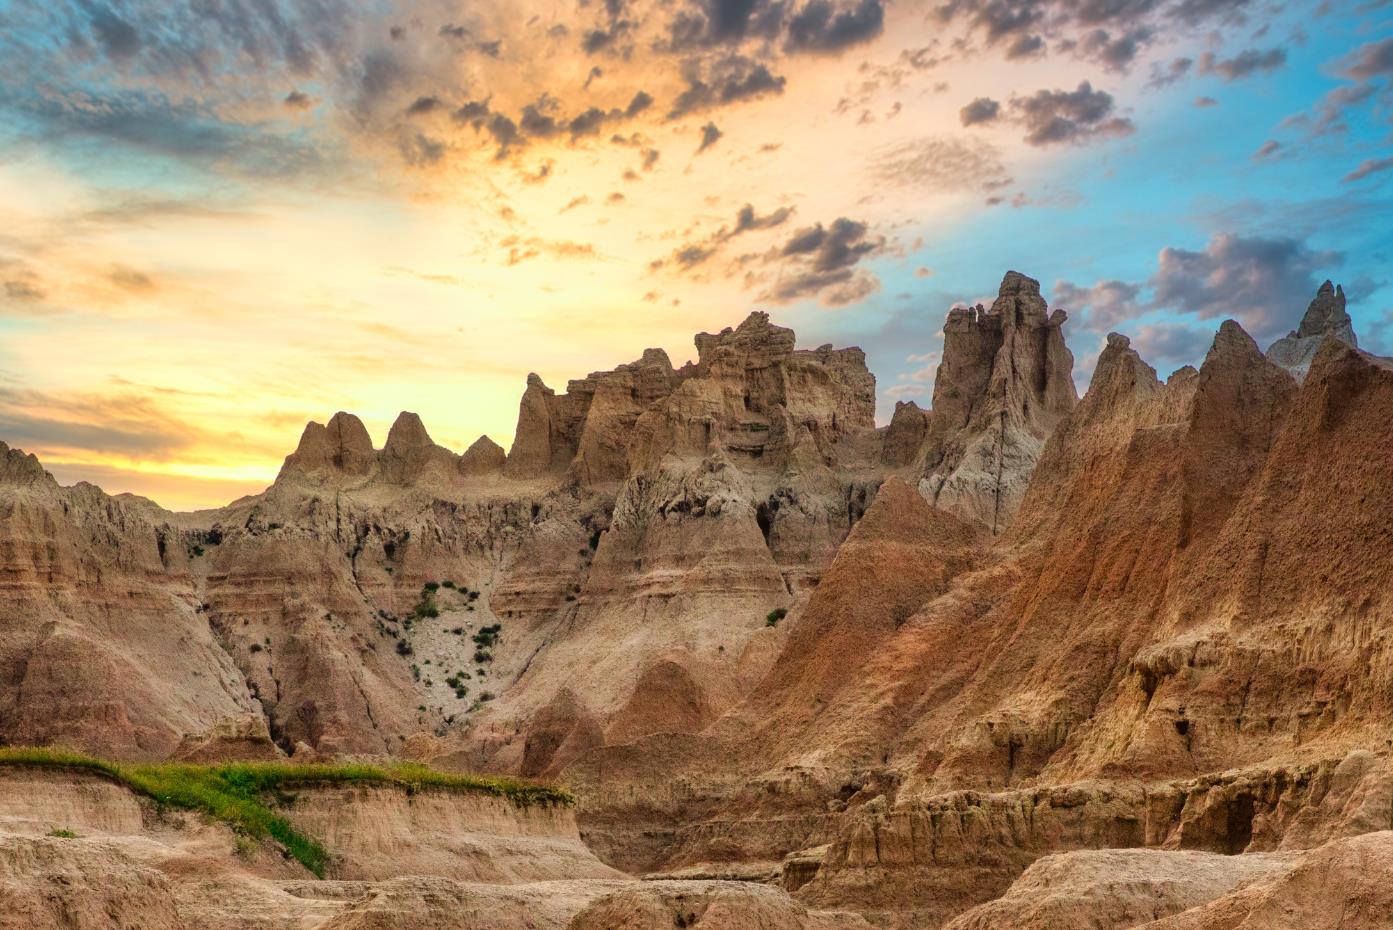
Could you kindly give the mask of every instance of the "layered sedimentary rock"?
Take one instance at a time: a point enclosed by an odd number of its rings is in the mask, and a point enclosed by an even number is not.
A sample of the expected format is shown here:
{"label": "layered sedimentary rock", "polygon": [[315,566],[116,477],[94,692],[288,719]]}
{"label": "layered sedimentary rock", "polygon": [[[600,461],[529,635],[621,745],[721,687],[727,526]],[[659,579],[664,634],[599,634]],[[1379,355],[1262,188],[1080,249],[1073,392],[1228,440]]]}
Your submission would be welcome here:
{"label": "layered sedimentary rock", "polygon": [[[218,511],[183,516],[86,486],[59,488],[33,457],[7,450],[0,464],[0,553],[7,622],[0,629],[0,737],[141,757],[404,755],[443,764],[562,778],[580,793],[580,832],[609,867],[689,879],[690,912],[660,888],[538,887],[517,868],[380,881],[331,916],[338,926],[392,926],[510,902],[507,920],[740,926],[731,901],[768,926],[818,926],[819,910],[852,907],[886,926],[1066,926],[1088,914],[1097,926],[1270,927],[1319,878],[1350,915],[1379,896],[1351,867],[1383,875],[1393,810],[1389,626],[1393,619],[1393,364],[1357,350],[1339,289],[1323,287],[1298,328],[1265,355],[1235,322],[1222,324],[1202,365],[1159,377],[1122,334],[1110,335],[1084,399],[1074,397],[1061,311],[1050,312],[1032,279],[1009,273],[993,306],[952,311],[931,410],[903,403],[885,428],[873,424],[874,382],[858,349],[802,349],[764,314],[696,340],[697,360],[675,368],[663,352],[570,382],[562,395],[529,378],[510,452],[483,438],[461,457],[433,443],[417,417],[403,413],[380,449],[352,415],[309,426],[272,489]],[[780,885],[796,898],[726,888],[729,877]],[[502,897],[477,879],[524,881]],[[1303,911],[1315,927],[1338,910]]]}

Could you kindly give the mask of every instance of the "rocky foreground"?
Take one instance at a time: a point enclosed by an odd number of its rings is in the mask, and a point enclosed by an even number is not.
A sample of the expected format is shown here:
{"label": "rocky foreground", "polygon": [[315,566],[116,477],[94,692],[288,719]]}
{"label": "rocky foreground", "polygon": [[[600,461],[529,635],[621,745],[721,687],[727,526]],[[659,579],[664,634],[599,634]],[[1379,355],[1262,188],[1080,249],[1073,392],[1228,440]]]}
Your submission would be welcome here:
{"label": "rocky foreground", "polygon": [[[1224,322],[1203,365],[1159,378],[1121,334],[1110,337],[1085,398],[1075,396],[1063,311],[1049,311],[1035,281],[1009,272],[993,306],[951,310],[931,410],[900,404],[889,427],[874,426],[875,383],[859,349],[795,349],[794,335],[756,312],[737,328],[696,336],[697,360],[676,369],[661,350],[554,391],[530,376],[509,452],[484,437],[461,455],[434,444],[417,416],[403,413],[380,449],[351,414],[309,425],[271,489],[218,510],[174,515],[140,498],[58,486],[31,455],[0,448],[0,742],[64,745],[120,759],[416,758],[443,767],[561,779],[580,797],[577,813],[516,867],[510,814],[429,814],[450,828],[423,832],[419,798],[368,797],[317,823],[337,861],[328,881],[314,881],[190,818],[172,828],[139,802],[67,776],[7,775],[0,813],[0,906],[0,927],[213,926],[709,927],[1100,928],[1375,928],[1393,923],[1393,363],[1358,350],[1342,291],[1324,285],[1294,332],[1263,352],[1236,323]],[[84,883],[105,897],[70,905]]]}

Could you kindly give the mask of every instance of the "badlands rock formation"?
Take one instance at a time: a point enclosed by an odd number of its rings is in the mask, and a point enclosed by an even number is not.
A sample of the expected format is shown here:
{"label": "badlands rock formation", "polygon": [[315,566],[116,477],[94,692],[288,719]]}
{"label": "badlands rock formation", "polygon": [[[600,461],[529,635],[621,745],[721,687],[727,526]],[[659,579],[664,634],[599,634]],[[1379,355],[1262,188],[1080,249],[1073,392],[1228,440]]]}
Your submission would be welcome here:
{"label": "badlands rock formation", "polygon": [[[1064,311],[1048,309],[1036,281],[1010,272],[992,306],[950,310],[932,408],[902,403],[886,427],[874,426],[875,384],[859,349],[796,349],[793,333],[755,312],[738,327],[696,336],[697,359],[676,368],[662,351],[570,383],[561,395],[529,376],[509,452],[483,437],[461,456],[435,444],[417,416],[403,413],[380,448],[350,413],[309,425],[271,489],[216,511],[180,515],[85,485],[60,488],[31,455],[0,448],[0,741],[63,744],[124,758],[410,757],[439,765],[562,779],[579,794],[578,835],[516,842],[491,814],[454,815],[382,795],[306,808],[301,816],[344,857],[339,884],[256,886],[303,926],[588,926],[935,927],[1369,928],[1387,926],[1383,879],[1393,871],[1393,639],[1393,364],[1358,350],[1341,290],[1323,285],[1297,329],[1264,353],[1235,322],[1222,324],[1202,365],[1160,378],[1122,335],[1110,335],[1084,398],[1074,393]],[[181,900],[147,841],[63,847],[31,829],[3,862],[17,889],[48,875],[121,868],[133,884],[100,892],[134,900]],[[134,820],[109,833],[145,836]]]}

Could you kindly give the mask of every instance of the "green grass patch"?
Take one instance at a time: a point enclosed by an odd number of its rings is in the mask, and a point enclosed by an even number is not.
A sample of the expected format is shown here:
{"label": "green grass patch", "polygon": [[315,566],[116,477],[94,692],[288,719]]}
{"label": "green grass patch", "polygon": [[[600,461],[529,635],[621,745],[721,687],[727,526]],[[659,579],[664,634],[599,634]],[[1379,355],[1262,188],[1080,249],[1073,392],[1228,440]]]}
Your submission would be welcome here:
{"label": "green grass patch", "polygon": [[505,798],[521,808],[539,804],[572,805],[575,798],[562,788],[510,779],[440,771],[417,763],[401,762],[383,766],[364,764],[303,764],[272,762],[248,762],[207,765],[171,762],[145,763],[119,763],[61,749],[38,747],[0,747],[0,766],[48,767],[83,771],[107,777],[152,800],[160,806],[204,813],[247,835],[260,839],[269,837],[318,877],[324,877],[330,854],[320,843],[296,830],[273,806],[287,804],[291,789],[344,785],[377,785],[399,788],[411,793],[424,789],[480,793]]}

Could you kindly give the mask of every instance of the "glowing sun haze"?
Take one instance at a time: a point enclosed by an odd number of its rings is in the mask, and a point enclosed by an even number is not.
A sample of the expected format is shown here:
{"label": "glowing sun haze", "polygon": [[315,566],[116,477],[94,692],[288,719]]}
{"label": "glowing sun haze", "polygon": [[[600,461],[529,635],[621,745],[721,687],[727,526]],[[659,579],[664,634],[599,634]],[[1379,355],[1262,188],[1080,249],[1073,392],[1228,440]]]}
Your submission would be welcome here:
{"label": "glowing sun haze", "polygon": [[399,410],[419,412],[436,441],[460,451],[483,432],[507,447],[529,370],[554,387],[661,345],[678,365],[694,355],[691,334],[735,324],[757,306],[798,331],[801,344],[861,344],[880,383],[882,417],[902,398],[928,405],[947,307],[988,298],[1008,266],[1041,278],[1052,304],[1067,307],[1082,388],[1105,332],[1123,330],[1159,370],[1200,361],[1220,320],[1235,316],[1264,345],[1291,328],[1324,277],[1343,281],[1364,346],[1388,352],[1393,290],[1386,277],[1393,150],[1393,13],[1385,2],[1264,3],[1253,0],[601,0],[577,3],[435,2],[0,0],[0,439],[38,455],[57,478],[142,494],[175,509],[216,506],[267,485],[307,421],[348,409],[362,416],[379,445]]}

